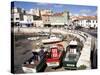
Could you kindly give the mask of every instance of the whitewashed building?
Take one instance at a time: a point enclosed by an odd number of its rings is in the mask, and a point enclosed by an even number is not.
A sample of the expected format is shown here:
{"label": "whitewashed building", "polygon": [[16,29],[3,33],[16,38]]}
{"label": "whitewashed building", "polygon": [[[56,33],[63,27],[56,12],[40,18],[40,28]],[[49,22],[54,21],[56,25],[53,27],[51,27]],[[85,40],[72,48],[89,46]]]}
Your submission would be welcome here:
{"label": "whitewashed building", "polygon": [[43,21],[41,20],[34,20],[33,23],[34,27],[44,27]]}
{"label": "whitewashed building", "polygon": [[75,17],[77,18],[73,20],[74,25],[79,26],[81,26],[85,28],[91,28],[89,27],[93,28],[97,28],[98,24],[97,26],[97,16],[81,16],[79,17]]}
{"label": "whitewashed building", "polygon": [[40,12],[39,8],[33,8],[29,10],[29,13],[33,15],[40,16]]}
{"label": "whitewashed building", "polygon": [[[35,10],[31,9],[30,11],[23,10],[25,9],[17,8],[12,8],[11,11],[11,21],[12,25],[23,27],[43,27],[43,23],[41,19],[40,18],[39,10],[37,9],[33,9]],[[34,11],[34,12],[33,13],[33,11]]]}
{"label": "whitewashed building", "polygon": [[19,20],[21,21],[19,22],[22,28],[23,27],[30,27],[31,26],[32,27],[33,26],[33,22],[34,18],[33,15],[29,14],[23,14],[23,20]]}
{"label": "whitewashed building", "polygon": [[21,13],[21,9],[19,8],[12,8],[11,11],[11,23],[13,23],[17,25],[19,23],[21,16],[20,18]]}

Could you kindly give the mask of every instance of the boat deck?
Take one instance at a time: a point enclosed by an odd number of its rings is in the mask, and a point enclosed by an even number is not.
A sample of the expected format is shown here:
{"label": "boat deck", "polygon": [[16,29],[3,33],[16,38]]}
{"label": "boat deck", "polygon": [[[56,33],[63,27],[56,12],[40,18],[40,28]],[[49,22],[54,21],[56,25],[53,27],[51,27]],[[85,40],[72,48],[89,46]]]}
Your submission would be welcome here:
{"label": "boat deck", "polygon": [[34,61],[34,63],[32,64],[24,64],[23,66],[25,67],[32,68],[36,67],[39,63],[39,61]]}

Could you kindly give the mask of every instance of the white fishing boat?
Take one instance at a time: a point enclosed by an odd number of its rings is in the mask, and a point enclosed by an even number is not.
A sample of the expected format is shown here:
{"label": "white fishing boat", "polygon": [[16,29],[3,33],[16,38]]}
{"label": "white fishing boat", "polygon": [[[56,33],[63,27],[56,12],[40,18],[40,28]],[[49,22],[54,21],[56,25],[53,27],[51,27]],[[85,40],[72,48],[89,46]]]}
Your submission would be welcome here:
{"label": "white fishing boat", "polygon": [[50,35],[48,39],[44,39],[43,38],[42,43],[53,43],[62,41],[62,39],[53,34],[51,35]]}
{"label": "white fishing boat", "polygon": [[38,37],[30,37],[26,39],[30,40],[38,40],[40,38]]}

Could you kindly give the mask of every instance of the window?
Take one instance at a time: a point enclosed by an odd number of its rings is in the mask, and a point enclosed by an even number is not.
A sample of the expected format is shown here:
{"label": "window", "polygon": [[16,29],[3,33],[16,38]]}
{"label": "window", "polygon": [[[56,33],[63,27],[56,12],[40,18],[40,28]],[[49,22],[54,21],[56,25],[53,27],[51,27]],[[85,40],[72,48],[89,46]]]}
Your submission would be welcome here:
{"label": "window", "polygon": [[96,27],[95,23],[94,25],[94,29]]}
{"label": "window", "polygon": [[97,19],[96,22],[97,24]]}
{"label": "window", "polygon": [[24,20],[23,15],[21,13],[20,18],[21,21]]}
{"label": "window", "polygon": [[13,18],[11,18],[11,21],[13,21]]}
{"label": "window", "polygon": [[91,23],[91,20],[87,20],[86,23]]}
{"label": "window", "polygon": [[49,20],[46,19],[45,21],[47,22]]}
{"label": "window", "polygon": [[50,21],[49,18],[48,21]]}
{"label": "window", "polygon": [[16,18],[16,20],[19,20],[19,18]]}
{"label": "window", "polygon": [[82,24],[82,19],[81,22]]}
{"label": "window", "polygon": [[94,24],[94,19],[93,22]]}

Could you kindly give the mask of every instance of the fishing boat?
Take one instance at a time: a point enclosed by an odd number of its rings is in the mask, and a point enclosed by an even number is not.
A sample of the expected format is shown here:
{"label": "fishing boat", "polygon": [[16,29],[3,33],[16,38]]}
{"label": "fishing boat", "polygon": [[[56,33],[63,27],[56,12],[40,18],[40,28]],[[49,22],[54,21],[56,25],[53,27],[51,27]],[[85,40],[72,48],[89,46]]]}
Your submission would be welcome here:
{"label": "fishing boat", "polygon": [[39,40],[41,38],[37,37],[29,37],[26,39],[31,40]]}
{"label": "fishing boat", "polygon": [[53,67],[57,67],[61,65],[64,53],[64,48],[61,44],[57,44],[57,45],[52,46],[48,52],[47,51],[46,58],[46,62],[47,66]]}
{"label": "fishing boat", "polygon": [[77,69],[76,65],[80,56],[80,49],[77,41],[75,40],[74,40],[70,41],[70,42],[66,49],[66,53],[63,60],[63,67],[68,70],[76,70]]}
{"label": "fishing boat", "polygon": [[22,68],[25,73],[30,73],[43,72],[43,70],[46,66],[46,58],[45,60],[46,56],[45,58],[46,54],[43,50],[38,51],[40,50],[33,52],[33,56],[28,60],[26,61],[22,64]]}
{"label": "fishing boat", "polygon": [[43,39],[42,42],[43,44],[50,43],[54,43],[62,41],[62,38],[55,36],[57,35],[51,34],[53,35],[50,35],[48,39]]}

